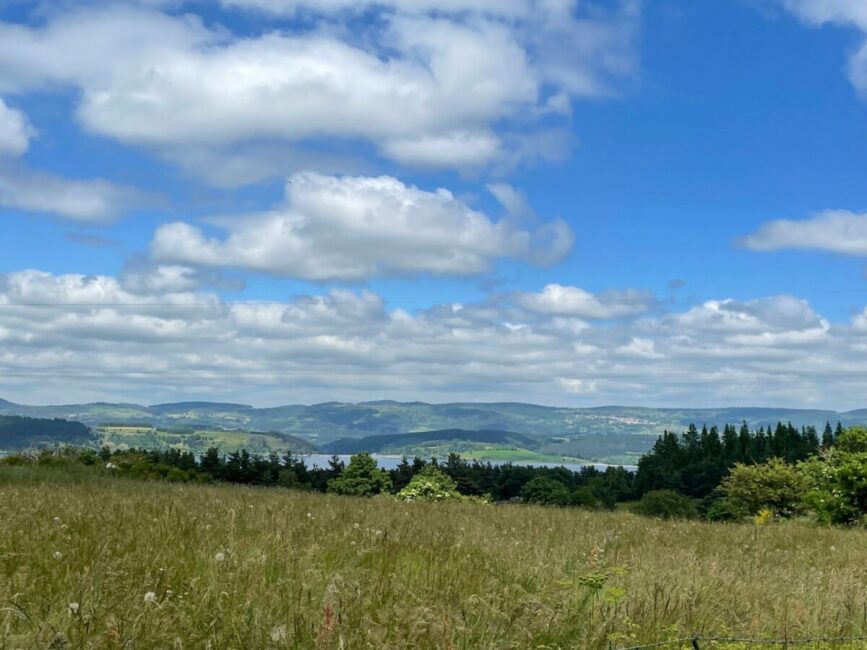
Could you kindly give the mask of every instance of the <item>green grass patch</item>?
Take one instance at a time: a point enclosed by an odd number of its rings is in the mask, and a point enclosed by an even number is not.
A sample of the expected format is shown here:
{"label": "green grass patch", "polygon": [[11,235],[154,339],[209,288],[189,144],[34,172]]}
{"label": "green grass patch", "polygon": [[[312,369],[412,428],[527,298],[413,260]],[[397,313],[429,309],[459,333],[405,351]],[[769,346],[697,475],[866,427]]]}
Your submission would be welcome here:
{"label": "green grass patch", "polygon": [[481,460],[487,460],[501,462],[526,462],[549,463],[586,464],[591,464],[594,462],[583,459],[547,454],[542,454],[524,449],[512,449],[492,448],[461,453],[462,457],[468,460],[476,459]]}

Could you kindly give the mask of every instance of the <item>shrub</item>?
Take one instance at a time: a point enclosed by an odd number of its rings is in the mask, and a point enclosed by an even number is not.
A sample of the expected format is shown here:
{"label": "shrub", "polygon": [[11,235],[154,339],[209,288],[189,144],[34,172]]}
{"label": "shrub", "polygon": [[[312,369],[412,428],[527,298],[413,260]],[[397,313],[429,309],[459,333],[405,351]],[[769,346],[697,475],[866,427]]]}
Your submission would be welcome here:
{"label": "shrub", "polygon": [[854,426],[849,428],[836,439],[835,446],[838,450],[855,453],[863,452],[867,452],[867,428],[860,426]]}
{"label": "shrub", "polygon": [[599,507],[599,501],[591,488],[586,486],[582,486],[575,489],[571,494],[569,498],[569,505],[574,506],[594,509]]}
{"label": "shrub", "polygon": [[562,483],[556,480],[541,476],[532,479],[524,485],[521,491],[521,497],[524,502],[543,505],[556,505],[563,506],[568,505],[571,496],[567,487]]}
{"label": "shrub", "polygon": [[743,513],[744,516],[754,516],[764,509],[770,510],[775,516],[790,517],[801,513],[805,508],[804,500],[806,484],[803,474],[793,465],[788,464],[781,459],[775,458],[763,464],[753,465],[737,464],[723,482],[721,490],[733,511]]}
{"label": "shrub", "polygon": [[696,518],[699,514],[694,501],[672,490],[657,490],[646,493],[633,508],[634,512],[646,516],[666,519],[683,518]]}
{"label": "shrub", "polygon": [[813,509],[821,522],[835,524],[852,524],[863,522],[867,516],[867,452],[846,452],[832,449],[829,453],[815,457],[801,463],[799,469],[806,483],[805,500]]}
{"label": "shrub", "polygon": [[463,500],[462,496],[457,490],[456,483],[447,475],[432,466],[427,466],[410,480],[409,484],[398,493],[399,498],[406,501],[414,501],[418,500],[429,501],[446,501]]}

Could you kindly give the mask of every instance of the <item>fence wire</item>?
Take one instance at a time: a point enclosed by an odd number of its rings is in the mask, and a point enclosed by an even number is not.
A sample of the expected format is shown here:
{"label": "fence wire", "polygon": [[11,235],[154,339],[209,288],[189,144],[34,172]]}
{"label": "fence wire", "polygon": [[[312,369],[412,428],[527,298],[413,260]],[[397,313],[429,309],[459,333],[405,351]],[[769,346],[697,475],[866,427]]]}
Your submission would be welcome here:
{"label": "fence wire", "polygon": [[643,650],[655,648],[663,648],[688,644],[695,650],[706,650],[707,646],[701,644],[747,644],[755,646],[778,646],[789,647],[804,646],[821,643],[830,644],[857,643],[867,643],[867,636],[855,637],[818,637],[799,639],[762,639],[697,635],[695,636],[656,642],[654,643],[617,648],[616,650]]}

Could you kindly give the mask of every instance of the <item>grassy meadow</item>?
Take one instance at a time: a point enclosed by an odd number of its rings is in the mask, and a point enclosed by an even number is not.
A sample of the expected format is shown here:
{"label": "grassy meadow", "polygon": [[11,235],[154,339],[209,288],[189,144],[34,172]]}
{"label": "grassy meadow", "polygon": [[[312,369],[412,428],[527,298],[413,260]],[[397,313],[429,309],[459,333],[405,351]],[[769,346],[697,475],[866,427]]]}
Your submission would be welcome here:
{"label": "grassy meadow", "polygon": [[[698,633],[788,638],[867,634],[867,532],[792,523],[761,526],[658,521],[627,514],[525,506],[405,503],[389,498],[358,499],[276,489],[138,482],[98,475],[86,470],[7,466],[0,468],[0,648],[379,648],[617,648]],[[805,647],[854,648],[862,645]]]}
{"label": "grassy meadow", "polygon": [[124,449],[133,448],[163,449],[172,447],[202,453],[210,447],[216,447],[226,452],[245,449],[253,453],[285,452],[291,449],[302,453],[310,449],[309,445],[303,444],[299,446],[297,439],[293,438],[289,440],[274,434],[228,430],[191,429],[187,432],[165,430],[147,425],[102,425],[93,429],[99,438],[98,445]]}

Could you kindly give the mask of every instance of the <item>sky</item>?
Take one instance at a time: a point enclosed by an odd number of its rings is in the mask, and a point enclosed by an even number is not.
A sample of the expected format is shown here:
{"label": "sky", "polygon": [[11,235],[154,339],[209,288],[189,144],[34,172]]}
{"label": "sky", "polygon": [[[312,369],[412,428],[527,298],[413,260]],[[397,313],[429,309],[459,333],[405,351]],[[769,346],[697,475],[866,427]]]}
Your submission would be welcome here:
{"label": "sky", "polygon": [[0,397],[20,403],[230,401],[264,406],[337,400],[519,401],[576,407],[615,404],[665,407],[766,406],[848,409],[867,407],[867,3],[862,0],[337,0],[0,0]]}

